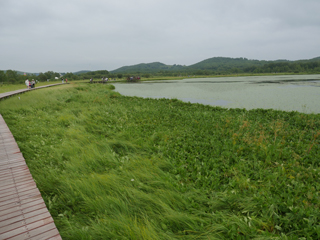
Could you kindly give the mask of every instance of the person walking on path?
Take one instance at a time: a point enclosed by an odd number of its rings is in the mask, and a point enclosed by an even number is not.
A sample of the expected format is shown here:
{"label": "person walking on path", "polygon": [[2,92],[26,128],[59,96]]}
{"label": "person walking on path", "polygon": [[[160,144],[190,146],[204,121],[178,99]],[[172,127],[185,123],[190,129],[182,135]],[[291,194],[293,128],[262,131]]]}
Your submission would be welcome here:
{"label": "person walking on path", "polygon": [[32,88],[35,88],[35,82],[33,78],[31,84]]}
{"label": "person walking on path", "polygon": [[26,79],[25,83],[28,89],[29,89],[29,81],[30,80]]}

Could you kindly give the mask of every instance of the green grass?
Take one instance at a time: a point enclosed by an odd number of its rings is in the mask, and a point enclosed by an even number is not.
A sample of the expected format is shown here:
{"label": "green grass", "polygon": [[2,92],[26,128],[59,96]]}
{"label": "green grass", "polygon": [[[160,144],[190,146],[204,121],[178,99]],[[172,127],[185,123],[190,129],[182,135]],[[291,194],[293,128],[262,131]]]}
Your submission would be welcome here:
{"label": "green grass", "polygon": [[[26,85],[24,84],[0,84],[0,93],[1,93],[17,90],[22,89],[26,89]],[[52,84],[61,83],[61,80],[57,81],[43,82],[41,82],[38,83],[34,86],[38,87]]]}
{"label": "green grass", "polygon": [[18,98],[11,98],[0,102],[0,111],[14,135],[40,191],[63,239],[320,239],[319,182],[320,130],[320,115],[259,109],[248,111],[241,109],[229,109],[186,103],[173,99],[145,99],[134,97],[125,97],[113,91],[110,84],[91,84],[77,83],[25,93]]}

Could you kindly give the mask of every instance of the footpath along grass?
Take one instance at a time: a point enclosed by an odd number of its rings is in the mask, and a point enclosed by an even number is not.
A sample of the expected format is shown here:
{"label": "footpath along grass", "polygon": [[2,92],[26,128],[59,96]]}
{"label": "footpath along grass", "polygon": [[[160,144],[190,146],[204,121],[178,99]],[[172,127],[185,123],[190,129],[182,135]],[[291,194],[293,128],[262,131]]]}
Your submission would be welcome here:
{"label": "footpath along grass", "polygon": [[[13,91],[21,89],[25,89],[27,88],[25,84],[0,84],[0,93],[9,92],[9,91]],[[43,82],[36,83],[35,86],[36,87],[38,87],[53,84],[61,83],[61,80],[57,81]]]}
{"label": "footpath along grass", "polygon": [[319,181],[320,171],[319,163],[320,149],[320,115],[257,109],[249,111],[238,109],[226,109],[166,99],[156,100],[122,96],[112,90],[112,85],[77,83],[29,92],[20,96],[20,100],[14,97],[0,102],[0,110],[22,151],[32,174],[63,239],[264,239],[320,239]]}

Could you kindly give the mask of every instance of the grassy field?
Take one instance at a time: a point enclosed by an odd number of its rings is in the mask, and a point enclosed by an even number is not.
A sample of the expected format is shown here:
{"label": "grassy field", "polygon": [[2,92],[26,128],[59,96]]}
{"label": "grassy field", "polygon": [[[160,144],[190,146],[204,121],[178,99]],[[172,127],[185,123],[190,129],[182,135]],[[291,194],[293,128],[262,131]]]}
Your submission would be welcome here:
{"label": "grassy field", "polygon": [[[17,90],[22,89],[26,89],[26,85],[24,84],[0,84],[0,93],[2,93]],[[57,81],[43,82],[41,82],[38,83],[34,86],[38,87],[53,84],[61,83],[61,80]]]}
{"label": "grassy field", "polygon": [[320,145],[320,115],[259,109],[248,111],[241,109],[229,109],[186,103],[173,99],[146,99],[122,96],[112,90],[113,85],[75,83],[26,93],[17,98],[10,98],[0,102],[0,111],[13,134],[26,160],[32,174],[63,239],[247,239],[320,239],[320,195],[319,168]]}

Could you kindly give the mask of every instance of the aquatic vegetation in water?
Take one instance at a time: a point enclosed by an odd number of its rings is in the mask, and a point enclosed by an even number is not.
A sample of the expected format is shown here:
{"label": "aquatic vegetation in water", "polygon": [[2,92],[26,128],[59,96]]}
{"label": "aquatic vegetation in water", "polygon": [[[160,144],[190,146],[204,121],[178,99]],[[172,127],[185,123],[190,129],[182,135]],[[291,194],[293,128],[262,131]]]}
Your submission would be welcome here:
{"label": "aquatic vegetation in water", "polygon": [[241,109],[227,109],[183,102],[176,99],[144,99],[136,97],[125,97],[110,90],[108,85],[92,85],[78,84],[71,87],[65,86],[23,94],[23,101],[13,98],[0,102],[1,113],[12,131],[63,239],[264,239],[302,239],[320,239],[319,218],[319,195],[320,115],[259,109],[248,111]]}

